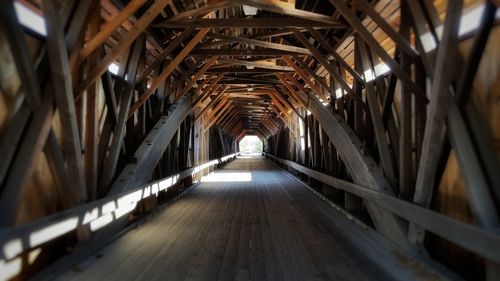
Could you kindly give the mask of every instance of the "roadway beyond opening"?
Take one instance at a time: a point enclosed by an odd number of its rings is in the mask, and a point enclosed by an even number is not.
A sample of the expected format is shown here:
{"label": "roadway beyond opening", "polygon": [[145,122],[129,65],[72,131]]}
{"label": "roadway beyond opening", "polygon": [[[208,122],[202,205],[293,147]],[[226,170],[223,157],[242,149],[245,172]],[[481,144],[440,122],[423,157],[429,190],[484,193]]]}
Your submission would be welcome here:
{"label": "roadway beyond opening", "polygon": [[101,251],[60,276],[60,280],[186,280],[346,280],[437,279],[433,272],[386,241],[372,230],[351,221],[289,174],[261,156],[243,156],[206,177],[197,186],[146,223],[124,235]]}

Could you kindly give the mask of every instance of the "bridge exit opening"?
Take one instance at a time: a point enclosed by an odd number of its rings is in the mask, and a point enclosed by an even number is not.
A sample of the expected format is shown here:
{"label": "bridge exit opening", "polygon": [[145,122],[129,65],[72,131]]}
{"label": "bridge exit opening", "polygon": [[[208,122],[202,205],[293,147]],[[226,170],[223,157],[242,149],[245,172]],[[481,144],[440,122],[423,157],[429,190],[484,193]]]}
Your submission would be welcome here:
{"label": "bridge exit opening", "polygon": [[253,135],[247,135],[243,137],[243,138],[239,143],[239,148],[241,153],[244,154],[261,154],[263,151],[263,143],[257,136]]}

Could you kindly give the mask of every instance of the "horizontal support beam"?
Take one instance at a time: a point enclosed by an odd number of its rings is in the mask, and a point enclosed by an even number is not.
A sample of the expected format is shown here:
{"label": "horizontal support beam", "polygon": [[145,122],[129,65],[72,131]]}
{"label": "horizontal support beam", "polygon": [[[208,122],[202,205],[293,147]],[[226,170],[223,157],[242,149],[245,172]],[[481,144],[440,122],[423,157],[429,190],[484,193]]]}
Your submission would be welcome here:
{"label": "horizontal support beam", "polygon": [[[271,74],[285,72],[291,72],[288,70],[265,69],[259,68],[257,67],[253,69],[241,68],[223,67],[225,68],[220,68],[210,69],[205,72],[208,73],[240,73],[261,74]],[[294,71],[292,68],[292,72]]]}
{"label": "horizontal support beam", "polygon": [[437,235],[477,254],[500,263],[500,235],[492,231],[481,228],[474,225],[465,223],[439,213],[372,189],[336,178],[328,175],[308,168],[291,161],[279,158],[268,154],[266,156],[337,189],[345,191],[375,203],[382,208],[400,217],[418,225]]}
{"label": "horizontal support beam", "polygon": [[[95,231],[101,227],[105,227],[112,224],[102,225],[99,220],[108,216],[115,219],[123,217],[134,209],[140,201],[151,196],[157,196],[158,192],[166,190],[177,183],[186,178],[195,175],[210,167],[232,160],[238,154],[232,154],[221,158],[213,160],[192,168],[183,171],[177,174],[144,185],[140,185],[125,191],[114,194],[98,200],[94,201],[57,213],[39,219],[13,228],[5,229],[0,237],[0,249],[4,249],[10,245],[16,245],[16,251],[0,251],[0,265],[7,260],[11,260],[24,253],[56,239],[82,226],[86,226]],[[36,235],[47,230],[52,229],[48,235]]]}
{"label": "horizontal support beam", "polygon": [[202,49],[195,49],[190,52],[189,56],[278,56],[295,55],[295,52],[281,50],[271,49],[206,49],[200,48]]}
{"label": "horizontal support beam", "polygon": [[213,33],[208,33],[207,36],[211,38],[228,41],[232,42],[236,42],[243,43],[250,45],[266,48],[278,50],[290,52],[306,55],[313,55],[309,50],[305,48],[301,48],[293,46],[274,43],[263,41],[252,39],[242,37],[230,36],[221,34]]}
{"label": "horizontal support beam", "polygon": [[201,19],[191,19],[183,21],[168,21],[154,26],[156,27],[177,28],[237,28],[287,28],[294,27],[298,28],[309,27],[319,27],[342,28],[346,28],[347,26],[341,22],[331,23],[318,22],[305,19],[287,18],[254,18],[250,19],[246,18],[216,19]]}

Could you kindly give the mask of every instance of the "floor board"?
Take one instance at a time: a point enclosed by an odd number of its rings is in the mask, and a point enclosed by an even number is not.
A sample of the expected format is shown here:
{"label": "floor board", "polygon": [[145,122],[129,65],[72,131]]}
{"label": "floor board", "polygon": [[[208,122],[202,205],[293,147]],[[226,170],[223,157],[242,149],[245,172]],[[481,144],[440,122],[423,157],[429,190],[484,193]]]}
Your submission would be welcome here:
{"label": "floor board", "polygon": [[60,276],[60,280],[283,280],[370,280],[419,279],[423,276],[421,267],[417,272],[400,260],[399,250],[368,229],[363,228],[347,219],[329,204],[317,196],[289,174],[262,158],[239,158],[208,177],[188,193],[145,224],[129,232],[101,251]]}

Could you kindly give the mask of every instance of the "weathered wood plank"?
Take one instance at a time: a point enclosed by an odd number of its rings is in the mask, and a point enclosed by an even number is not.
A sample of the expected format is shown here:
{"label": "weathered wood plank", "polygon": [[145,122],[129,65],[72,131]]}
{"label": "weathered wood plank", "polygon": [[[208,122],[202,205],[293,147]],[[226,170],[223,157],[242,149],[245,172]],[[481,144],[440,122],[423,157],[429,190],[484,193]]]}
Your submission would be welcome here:
{"label": "weathered wood plank", "polygon": [[184,48],[162,71],[151,83],[151,84],[147,91],[140,95],[139,99],[131,106],[129,116],[131,116],[155,91],[184,59],[193,48],[202,40],[209,29],[202,29],[196,34]]}
{"label": "weathered wood plank", "polygon": [[90,76],[80,83],[75,89],[76,99],[78,99],[89,86],[105,73],[109,65],[129,47],[150,24],[155,19],[158,14],[160,14],[167,5],[172,4],[171,0],[163,1],[165,0],[156,0],[136,23],[134,28],[128,32],[120,42],[102,58],[100,62],[89,75]]}
{"label": "weathered wood plank", "polygon": [[[491,245],[499,245],[500,236],[490,230],[486,230],[471,224],[465,223],[420,206],[402,200],[382,192],[371,189],[367,187],[355,184],[318,172],[288,160],[278,158],[272,155],[268,156],[299,171],[326,183],[331,186],[354,194],[370,201],[376,202],[382,208],[413,223],[417,224],[426,229],[438,235],[463,247],[490,259],[500,261],[500,257],[498,249],[492,249]],[[488,240],[488,242],[482,239]]]}
{"label": "weathered wood plank", "polygon": [[[342,117],[338,114],[329,112],[315,97],[308,97],[303,94],[298,92],[304,100],[308,100],[308,108],[320,123],[324,129],[331,141],[337,149],[347,167],[349,173],[353,178],[355,182],[382,192],[389,194],[393,194],[389,184],[376,165],[374,160],[363,152],[363,146],[360,139],[356,135],[347,125]],[[408,248],[408,243],[406,238],[406,234],[400,221],[392,215],[380,209],[380,207],[368,202],[367,207],[373,220],[377,228],[384,236],[393,241],[402,247]],[[294,64],[291,60],[288,64]]]}
{"label": "weathered wood plank", "polygon": [[[413,202],[422,206],[428,207],[430,204],[434,187],[435,179],[439,157],[441,153],[445,134],[446,116],[451,98],[449,88],[451,84],[453,72],[444,70],[448,68],[453,68],[458,52],[457,46],[459,22],[463,3],[462,1],[457,1],[456,5],[449,5],[443,32],[443,37],[438,48],[438,53],[436,61],[432,88],[430,94],[431,102],[429,103],[421,156],[418,168],[415,191],[413,198]],[[422,229],[415,228],[410,224],[409,234],[409,238],[412,243],[422,243],[425,233]]]}
{"label": "weathered wood plank", "polygon": [[141,36],[137,40],[131,50],[128,66],[127,73],[128,78],[126,82],[126,86],[119,103],[119,110],[117,120],[113,132],[113,136],[107,156],[104,160],[103,167],[105,172],[101,174],[101,177],[99,183],[100,188],[106,189],[111,182],[115,174],[121,147],[122,147],[126,130],[126,125],[129,115],[129,110],[134,94],[137,71],[138,71],[139,62],[142,56],[145,40],[145,36]]}
{"label": "weathered wood plank", "polygon": [[54,94],[57,107],[58,107],[62,128],[65,133],[62,142],[62,146],[65,154],[68,172],[70,176],[73,180],[79,193],[79,197],[78,201],[85,201],[87,197],[86,183],[83,170],[82,149],[77,121],[73,89],[66,45],[64,34],[59,21],[59,15],[52,0],[43,0],[43,6],[48,34],[47,35],[47,43],[51,74],[51,78],[54,89]]}

